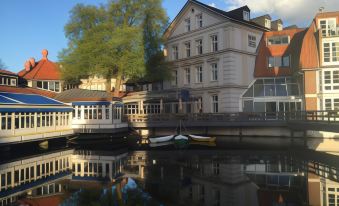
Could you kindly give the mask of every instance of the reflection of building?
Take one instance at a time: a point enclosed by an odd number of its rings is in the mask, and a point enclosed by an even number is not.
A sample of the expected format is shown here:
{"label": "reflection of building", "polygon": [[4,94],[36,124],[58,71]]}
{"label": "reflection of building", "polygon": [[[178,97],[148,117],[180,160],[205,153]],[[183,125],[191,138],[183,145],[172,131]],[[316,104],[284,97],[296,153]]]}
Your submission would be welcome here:
{"label": "reflection of building", "polygon": [[0,165],[0,202],[3,205],[16,201],[18,197],[25,193],[36,195],[45,195],[51,193],[53,191],[57,192],[62,189],[57,185],[53,183],[66,178],[70,178],[69,170],[71,157],[73,150],[71,149],[62,151],[30,157],[19,161],[14,161],[3,164]]}
{"label": "reflection of building", "polygon": [[[48,197],[64,194],[66,188],[61,185],[70,185],[74,181],[90,181],[95,184],[95,182],[103,180],[115,180],[121,173],[127,153],[98,151],[85,151],[70,149],[62,149],[64,150],[53,151],[22,158],[8,160],[4,163],[0,163],[0,205],[6,205],[15,202],[19,199],[25,198],[23,201],[27,203],[33,202],[41,202],[48,201]],[[60,202],[63,201],[59,198],[55,198]]]}
{"label": "reflection of building", "polygon": [[32,94],[27,94],[4,92],[0,92],[0,106],[1,104],[0,113],[0,144],[5,143],[32,141],[51,137],[62,136],[73,134],[73,131],[71,127],[71,116],[72,108],[60,102],[43,96]]}
{"label": "reflection of building", "polygon": [[86,177],[105,178],[112,180],[116,178],[120,174],[121,174],[125,159],[127,153],[118,154],[96,151],[89,151],[86,150],[82,151],[77,151],[72,157],[72,170],[74,177],[82,177],[86,180]]}
{"label": "reflection of building", "polygon": [[77,132],[84,133],[112,133],[127,129],[127,123],[122,123],[122,108],[123,106],[119,98],[113,98],[110,93],[103,91],[96,91],[81,89],[72,89],[63,92],[55,96],[57,100],[71,104],[73,107],[73,111],[72,126]]}

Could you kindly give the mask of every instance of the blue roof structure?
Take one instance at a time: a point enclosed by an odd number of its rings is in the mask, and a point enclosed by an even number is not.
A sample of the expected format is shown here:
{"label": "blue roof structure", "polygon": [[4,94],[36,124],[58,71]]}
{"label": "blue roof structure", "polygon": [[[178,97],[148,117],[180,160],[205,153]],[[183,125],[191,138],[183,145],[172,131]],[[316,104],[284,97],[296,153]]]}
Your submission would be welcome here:
{"label": "blue roof structure", "polygon": [[64,105],[63,103],[46,97],[34,94],[26,94],[12,93],[8,93],[0,92],[0,104],[22,104],[41,105],[56,105],[54,106],[60,105]]}
{"label": "blue roof structure", "polygon": [[[70,112],[74,109],[73,108],[63,103],[53,99],[46,97],[34,94],[28,94],[12,93],[0,92],[0,112],[10,113],[11,112]],[[1,107],[1,105],[8,105],[5,107]],[[10,107],[7,106],[10,105],[14,105]],[[37,107],[38,104],[41,107]],[[36,106],[34,107],[28,107],[30,106]]]}

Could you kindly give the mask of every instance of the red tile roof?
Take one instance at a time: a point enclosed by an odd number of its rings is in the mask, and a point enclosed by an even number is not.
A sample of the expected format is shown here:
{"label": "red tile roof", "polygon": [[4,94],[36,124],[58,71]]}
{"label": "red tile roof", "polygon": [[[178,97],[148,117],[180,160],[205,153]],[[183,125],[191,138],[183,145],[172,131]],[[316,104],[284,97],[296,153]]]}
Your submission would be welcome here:
{"label": "red tile roof", "polygon": [[8,92],[15,93],[32,94],[36,94],[52,98],[56,95],[56,93],[48,91],[47,91],[36,89],[25,87],[18,87],[4,86],[0,86],[0,92]]}
{"label": "red tile roof", "polygon": [[0,73],[5,74],[12,75],[16,75],[16,74],[10,71],[2,69],[0,69]]}
{"label": "red tile roof", "polygon": [[61,74],[59,65],[47,59],[42,59],[32,68],[28,71],[24,70],[26,69],[21,70],[18,74],[19,76],[25,79],[32,80],[60,80],[61,78]]}

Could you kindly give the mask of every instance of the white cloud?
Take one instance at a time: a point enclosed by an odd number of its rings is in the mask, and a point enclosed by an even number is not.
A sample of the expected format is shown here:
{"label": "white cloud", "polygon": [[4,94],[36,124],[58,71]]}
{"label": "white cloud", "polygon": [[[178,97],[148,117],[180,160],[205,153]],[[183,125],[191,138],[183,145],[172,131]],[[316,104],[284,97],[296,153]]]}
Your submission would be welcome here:
{"label": "white cloud", "polygon": [[208,5],[216,8],[216,4],[215,3],[211,3]]}
{"label": "white cloud", "polygon": [[308,26],[311,22],[311,21],[318,11],[320,7],[325,7],[324,11],[339,11],[339,4],[338,0],[278,0],[280,1],[272,0],[223,0],[228,6],[228,10],[240,7],[246,5],[250,8],[252,13],[250,17],[253,17],[264,14],[270,14],[272,18],[281,18],[285,24],[296,24],[300,26]]}

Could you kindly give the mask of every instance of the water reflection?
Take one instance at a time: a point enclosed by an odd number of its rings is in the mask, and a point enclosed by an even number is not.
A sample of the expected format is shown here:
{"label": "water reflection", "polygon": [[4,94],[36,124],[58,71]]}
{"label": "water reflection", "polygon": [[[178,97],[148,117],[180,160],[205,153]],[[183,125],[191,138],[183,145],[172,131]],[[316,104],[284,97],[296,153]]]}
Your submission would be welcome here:
{"label": "water reflection", "polygon": [[80,144],[59,148],[53,148],[32,153],[22,152],[13,149],[7,152],[1,152],[7,159],[2,158],[0,164],[0,205],[22,204],[31,205],[140,205],[203,205],[207,206],[230,205],[261,205],[339,205],[338,169],[339,165],[337,154],[329,154],[301,149],[294,149],[281,151],[268,149],[264,150],[240,149],[232,150],[208,145],[190,146],[184,149],[179,149],[172,145],[158,148],[147,147],[140,149],[132,149],[126,144],[118,145],[112,142],[105,142],[101,144]]}

